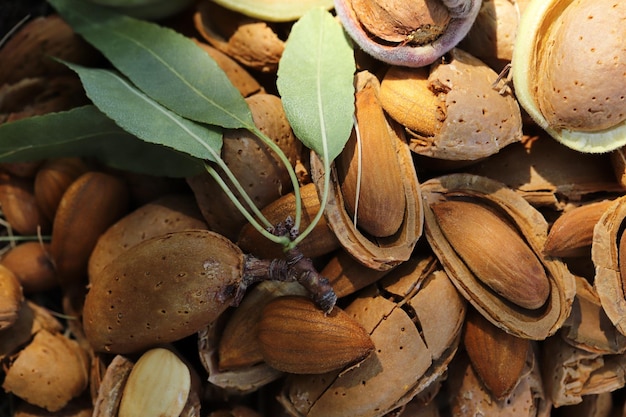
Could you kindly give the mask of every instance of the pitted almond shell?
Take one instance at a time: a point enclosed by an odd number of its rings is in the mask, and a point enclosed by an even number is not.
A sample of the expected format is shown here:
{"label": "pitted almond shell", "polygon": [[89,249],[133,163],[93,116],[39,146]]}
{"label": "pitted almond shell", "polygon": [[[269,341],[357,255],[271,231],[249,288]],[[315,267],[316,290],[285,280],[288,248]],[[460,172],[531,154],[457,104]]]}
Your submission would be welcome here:
{"label": "pitted almond shell", "polygon": [[[256,205],[261,209],[292,190],[292,185],[287,169],[276,155],[256,136],[245,129],[230,129],[225,131],[221,157]],[[186,179],[194,193],[199,207],[210,229],[216,231],[235,242],[247,220],[236,207],[211,175],[206,172]],[[245,99],[250,108],[255,125],[279,146],[294,167],[300,156],[302,143],[297,140],[289,124],[279,97],[271,94],[259,93]]]}
{"label": "pitted almond shell", "polygon": [[134,210],[112,224],[105,232],[101,234],[89,258],[88,267],[88,277],[98,276],[103,268],[111,262],[124,251],[145,240],[171,232],[189,229],[199,229],[208,228],[193,197],[187,194],[169,194],[161,197]]}
{"label": "pitted almond shell", "polygon": [[280,58],[284,49],[284,41],[280,39],[272,27],[266,22],[251,18],[223,7],[211,1],[201,1],[198,7],[198,11],[194,16],[195,27],[204,39],[216,48],[245,66],[263,72],[276,72]]}
{"label": "pitted almond shell", "polygon": [[385,277],[381,283],[383,291],[374,286],[368,287],[346,308],[346,312],[355,318],[370,334],[376,350],[358,366],[320,375],[296,375],[288,377],[280,400],[292,416],[336,417],[345,415],[345,411],[364,417],[380,417],[408,402],[417,395],[437,384],[457,350],[465,314],[465,302],[432,256],[424,256],[405,262]]}
{"label": "pitted almond shell", "polygon": [[535,354],[531,349],[525,359],[525,367],[522,378],[506,399],[496,400],[484,386],[473,369],[464,352],[460,352],[451,363],[447,383],[448,390],[450,397],[452,415],[459,416],[467,416],[484,415],[506,417],[548,417],[552,409],[551,402],[548,394],[544,390],[538,362],[535,358]]}
{"label": "pitted almond shell", "polygon": [[247,97],[257,93],[264,92],[264,88],[259,83],[249,72],[233,59],[223,52],[214,47],[199,41],[195,43],[208,53],[216,62],[219,67],[224,71],[231,82],[239,91],[243,97]]}
{"label": "pitted almond shell", "polygon": [[[414,118],[415,122],[410,122],[406,125],[411,127],[410,147],[412,151],[421,155],[448,160],[477,160],[494,154],[509,144],[519,141],[522,137],[522,122],[520,109],[514,96],[508,91],[502,94],[492,86],[498,75],[483,62],[457,47],[447,54],[447,59],[432,65],[425,85],[423,69],[413,69],[390,72],[396,93],[388,96],[383,107],[397,120]],[[424,96],[414,100],[409,92],[417,83],[419,94]],[[410,108],[410,113],[402,112],[405,108]],[[422,111],[421,103],[428,103]],[[433,131],[433,126],[439,126],[437,130]],[[407,103],[407,99],[415,101]],[[383,79],[382,86],[387,82]]]}
{"label": "pitted almond shell", "polygon": [[57,411],[63,408],[69,401],[82,393],[88,385],[88,377],[89,359],[87,353],[76,342],[59,333],[51,333],[46,330],[40,330],[29,345],[21,351],[7,372],[2,386],[6,391],[11,392],[30,403],[51,411]]}
{"label": "pitted almond shell", "polygon": [[144,241],[123,252],[94,278],[85,300],[83,315],[83,325],[86,337],[96,352],[127,353],[136,352],[194,334],[215,320],[229,307],[232,296],[239,286],[243,271],[243,255],[240,249],[230,241],[222,236],[206,230],[187,230],[170,233]]}
{"label": "pitted almond shell", "polygon": [[[396,165],[400,168],[405,204],[404,220],[400,228],[394,235],[383,238],[373,238],[359,229],[354,223],[354,219],[345,208],[345,201],[337,174],[334,169],[330,174],[331,178],[325,215],[329,225],[343,248],[362,264],[372,269],[387,270],[408,259],[422,233],[423,215],[421,207],[420,186],[413,162],[411,153],[404,139],[404,135],[400,125],[389,120],[388,133],[389,144],[395,151],[396,158],[388,161],[382,166],[372,167],[378,172],[385,172],[387,164]],[[319,196],[324,192],[324,171],[322,162],[316,154],[311,152],[311,174]],[[370,84],[378,90],[378,81],[370,72],[362,72],[357,75],[355,83],[358,90]],[[372,192],[386,192],[389,190],[375,190]]]}
{"label": "pitted almond shell", "polygon": [[[466,174],[451,174],[431,179],[422,185],[427,240],[458,290],[479,312],[495,325],[516,336],[538,340],[544,339],[558,330],[570,313],[576,289],[574,277],[561,260],[544,256],[542,252],[547,234],[548,224],[541,214],[513,190],[508,188],[503,184],[485,177]],[[544,306],[538,309],[530,310],[515,305],[495,293],[478,280],[462,259],[458,256],[438,225],[430,206],[441,201],[447,193],[452,195],[459,194],[498,209],[518,230],[523,238],[543,265],[550,284],[550,293]]]}

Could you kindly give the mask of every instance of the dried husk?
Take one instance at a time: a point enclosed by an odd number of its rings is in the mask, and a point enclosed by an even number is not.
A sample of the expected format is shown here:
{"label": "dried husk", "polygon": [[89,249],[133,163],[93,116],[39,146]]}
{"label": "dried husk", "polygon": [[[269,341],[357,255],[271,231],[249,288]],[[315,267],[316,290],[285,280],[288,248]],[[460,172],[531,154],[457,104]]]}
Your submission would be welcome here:
{"label": "dried husk", "polygon": [[626,358],[623,354],[607,355],[586,351],[572,346],[557,334],[549,338],[542,343],[541,368],[546,394],[551,400],[555,407],[580,403],[584,396],[606,392],[611,392],[623,387],[626,382]]}
{"label": "dried husk", "polygon": [[465,313],[465,303],[432,256],[426,256],[419,259],[413,259],[403,264],[386,276],[380,284],[368,287],[344,310],[350,314],[370,333],[376,350],[358,366],[322,375],[289,375],[280,400],[292,416],[323,417],[344,416],[347,409],[351,414],[365,417],[382,416],[405,404],[422,392],[436,387],[457,349]]}
{"label": "dried husk", "polygon": [[576,294],[569,317],[564,323],[560,332],[563,338],[571,345],[590,352],[601,354],[620,354],[626,352],[626,338],[611,322],[603,308],[595,288],[584,278],[576,276]]}
{"label": "dried husk", "polygon": [[500,400],[495,400],[483,385],[470,364],[464,352],[460,352],[451,363],[447,384],[450,399],[452,415],[460,417],[471,417],[484,415],[501,417],[510,416],[546,417],[550,416],[551,404],[544,391],[539,366],[535,358],[535,354],[531,348],[526,359],[526,364],[523,376],[517,385],[507,398]]}
{"label": "dried husk", "polygon": [[284,49],[284,41],[280,39],[272,27],[266,22],[248,17],[222,7],[215,3],[206,0],[198,3],[198,11],[194,16],[195,27],[204,39],[217,49],[221,51],[246,67],[263,72],[275,73],[277,69],[279,60]]}
{"label": "dried husk", "polygon": [[626,216],[626,196],[617,199],[607,209],[594,229],[592,249],[592,258],[595,268],[594,286],[600,299],[603,308],[610,320],[621,333],[626,335],[626,296],[621,275],[621,269],[619,251],[619,240],[623,232],[623,223]]}
{"label": "dried husk", "polygon": [[559,211],[574,207],[600,195],[608,197],[622,194],[625,188],[617,182],[611,167],[609,154],[587,154],[574,151],[553,140],[544,133],[539,133],[524,137],[523,142],[511,144],[496,154],[464,170],[469,173],[485,176],[502,182],[522,196],[535,207],[544,207]]}
{"label": "dried husk", "polygon": [[[451,174],[431,179],[422,185],[427,240],[453,282],[461,294],[484,316],[495,325],[516,336],[538,340],[544,339],[558,330],[569,315],[575,294],[575,279],[561,260],[543,256],[542,251],[547,234],[547,223],[541,214],[516,193],[501,183],[485,177],[463,174]],[[430,206],[444,198],[446,193],[459,193],[498,209],[519,231],[524,239],[543,265],[550,283],[550,293],[544,306],[534,310],[524,309],[503,299],[481,283],[457,254],[445,237],[438,225]]]}
{"label": "dried husk", "polygon": [[[390,164],[398,164],[401,172],[405,199],[405,209],[404,220],[398,231],[392,236],[381,238],[373,238],[360,230],[353,222],[353,218],[345,208],[344,198],[336,171],[332,169],[326,209],[324,213],[330,227],[334,232],[343,248],[364,265],[373,269],[386,270],[408,260],[422,232],[423,218],[421,206],[420,187],[413,162],[411,153],[404,139],[402,129],[395,123],[389,120],[389,145],[394,148],[397,159],[386,162]],[[318,156],[312,151],[311,156],[311,173],[320,198],[324,190],[324,175],[323,164]],[[372,84],[377,88],[378,81],[371,73],[361,72],[357,77],[356,85],[358,90],[365,85]],[[377,166],[372,169],[384,171],[388,168]],[[374,190],[374,192],[385,192],[388,190]]]}

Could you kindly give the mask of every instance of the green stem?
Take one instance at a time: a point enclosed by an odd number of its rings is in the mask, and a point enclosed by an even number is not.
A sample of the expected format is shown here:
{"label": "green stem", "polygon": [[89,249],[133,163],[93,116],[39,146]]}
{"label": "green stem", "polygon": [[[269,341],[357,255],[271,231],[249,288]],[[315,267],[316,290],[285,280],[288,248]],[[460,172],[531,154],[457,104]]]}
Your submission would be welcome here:
{"label": "green stem", "polygon": [[256,126],[249,126],[248,129],[265,143],[279,158],[287,170],[293,187],[296,207],[295,206],[294,226],[297,231],[300,227],[302,212],[302,206],[299,183],[296,175],[291,163],[282,150],[273,140],[266,135]]}
{"label": "green stem", "polygon": [[[289,243],[289,238],[282,236],[277,236],[271,233],[267,230],[254,218],[233,193],[232,191],[224,181],[216,170],[208,164],[205,164],[205,169],[218,184],[231,201],[252,226],[265,237],[275,243],[285,246]],[[266,220],[269,225],[268,227],[274,227]]]}

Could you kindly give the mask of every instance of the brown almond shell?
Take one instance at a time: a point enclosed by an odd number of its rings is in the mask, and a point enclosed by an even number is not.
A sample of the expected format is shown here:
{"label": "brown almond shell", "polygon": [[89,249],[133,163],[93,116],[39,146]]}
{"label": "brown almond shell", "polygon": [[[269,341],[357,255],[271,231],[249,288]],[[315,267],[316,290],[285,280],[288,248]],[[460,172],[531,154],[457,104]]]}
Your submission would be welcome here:
{"label": "brown almond shell", "polygon": [[623,224],[626,217],[626,195],[615,200],[607,209],[594,228],[593,239],[591,254],[595,269],[594,285],[603,308],[610,320],[621,333],[626,335],[626,297],[620,271],[619,252],[619,240],[623,231]]}
{"label": "brown almond shell", "polygon": [[[424,202],[425,228],[426,237],[432,249],[442,263],[444,268],[459,291],[479,312],[495,325],[514,335],[528,339],[541,340],[555,333],[561,326],[570,313],[576,289],[574,277],[561,260],[544,256],[542,252],[547,235],[548,224],[541,214],[514,191],[503,184],[485,177],[466,174],[451,174],[431,179],[422,185]],[[482,283],[455,252],[439,227],[430,206],[438,201],[447,193],[460,193],[470,198],[476,199],[499,209],[520,232],[527,243],[543,265],[550,283],[550,293],[544,305],[538,309],[530,310],[514,305],[496,294]]]}
{"label": "brown almond shell", "polygon": [[[381,270],[387,270],[409,259],[412,252],[422,232],[423,222],[423,215],[421,206],[420,187],[412,158],[412,154],[405,140],[402,127],[388,119],[389,141],[395,152],[400,169],[402,177],[405,200],[405,210],[404,219],[398,231],[391,236],[380,238],[373,238],[360,230],[353,224],[353,218],[345,208],[345,203],[338,177],[335,169],[331,167],[330,180],[325,216],[330,227],[337,237],[342,247],[361,263],[369,268]],[[311,151],[311,176],[316,186],[321,200],[324,192],[324,170],[322,161],[315,153]],[[371,73],[363,73],[356,78],[357,90],[367,84],[373,83],[378,91],[380,87],[377,79]]]}

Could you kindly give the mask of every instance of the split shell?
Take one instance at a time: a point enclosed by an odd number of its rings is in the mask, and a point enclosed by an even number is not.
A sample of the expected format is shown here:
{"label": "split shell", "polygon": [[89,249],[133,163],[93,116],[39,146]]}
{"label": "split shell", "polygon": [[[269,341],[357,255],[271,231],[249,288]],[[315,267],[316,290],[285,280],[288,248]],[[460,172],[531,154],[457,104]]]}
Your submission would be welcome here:
{"label": "split shell", "polygon": [[[336,170],[331,169],[327,204],[324,214],[329,226],[335,234],[341,246],[358,261],[369,268],[380,270],[388,270],[409,259],[422,232],[423,224],[423,215],[419,181],[415,169],[411,152],[405,140],[402,127],[388,119],[389,139],[398,161],[388,161],[388,163],[398,163],[402,176],[402,183],[405,199],[405,210],[404,219],[398,231],[393,235],[382,238],[372,238],[359,230],[355,225],[352,217],[345,208],[344,199]],[[311,175],[320,199],[324,192],[324,170],[322,161],[315,153],[311,151]],[[372,83],[378,91],[379,87],[378,80],[370,73],[364,72],[356,76],[357,91],[360,87]]]}
{"label": "split shell", "polygon": [[413,259],[402,264],[383,279],[382,288],[371,286],[362,292],[344,311],[351,315],[370,333],[375,349],[365,360],[355,367],[320,375],[291,375],[287,378],[280,400],[291,415],[313,417],[337,417],[345,415],[345,410],[361,417],[380,417],[408,402],[421,392],[436,387],[448,364],[457,351],[465,315],[466,304],[433,257],[427,256],[420,259]]}
{"label": "split shell", "polygon": [[[466,174],[452,174],[431,179],[421,185],[424,201],[425,231],[427,240],[453,282],[461,294],[484,316],[495,325],[514,335],[528,339],[541,340],[555,333],[561,326],[570,313],[576,289],[574,277],[561,260],[543,256],[542,252],[547,235],[548,226],[546,221],[540,213],[514,191],[503,184],[485,177]],[[430,207],[447,193],[453,194],[459,193],[499,208],[518,229],[527,243],[543,265],[550,283],[550,293],[543,307],[533,310],[528,310],[512,304],[485,287],[456,253],[440,229]]]}
{"label": "split shell", "polygon": [[[614,150],[626,144],[626,123],[624,112],[624,95],[618,92],[623,91],[624,79],[623,69],[625,56],[623,46],[626,36],[623,21],[626,9],[623,2],[614,1],[612,7],[605,3],[594,1],[586,3],[592,7],[581,7],[580,1],[564,0],[539,1],[530,1],[521,17],[518,32],[525,34],[516,38],[512,61],[512,77],[519,103],[537,124],[556,140],[569,147],[581,152],[600,153]],[[551,105],[568,103],[591,96],[590,102],[583,102],[584,112],[576,103],[571,106],[570,111],[579,111],[581,117],[574,118],[580,121],[589,108],[591,114],[598,113],[599,107],[607,99],[613,103],[618,117],[614,125],[604,129],[588,131],[583,128],[561,127],[552,125],[540,107],[539,100],[534,94],[542,94],[542,82],[549,78],[554,78],[554,82],[565,82],[562,87],[554,86],[557,91],[562,90],[561,99]],[[554,45],[562,40],[550,36],[551,32],[563,31],[565,21],[563,17],[568,10],[584,13],[576,19],[571,32],[565,34],[563,47]],[[557,56],[561,62],[552,62],[544,69],[545,56]],[[572,56],[577,58],[573,66],[570,60]],[[591,101],[595,103],[592,107],[587,107]],[[594,101],[597,95],[600,99]]]}
{"label": "split shell", "polygon": [[619,240],[622,233],[623,225],[626,218],[626,196],[616,199],[613,203],[605,212],[598,223],[594,226],[593,241],[591,251],[592,260],[595,266],[594,286],[603,308],[610,320],[621,333],[626,335],[626,295],[620,273],[619,250]]}

